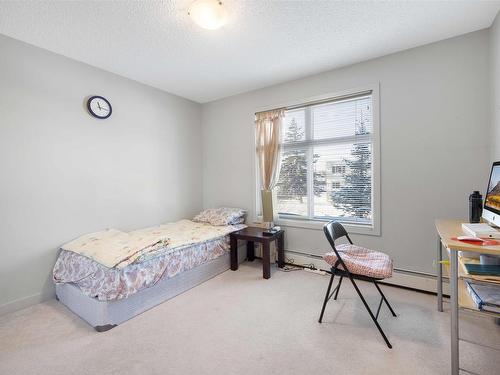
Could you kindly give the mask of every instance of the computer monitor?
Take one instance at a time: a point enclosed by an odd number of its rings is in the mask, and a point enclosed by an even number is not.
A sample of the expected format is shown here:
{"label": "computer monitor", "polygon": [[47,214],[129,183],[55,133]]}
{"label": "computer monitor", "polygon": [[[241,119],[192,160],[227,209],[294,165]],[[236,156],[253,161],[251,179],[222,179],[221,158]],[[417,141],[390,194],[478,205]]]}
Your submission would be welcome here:
{"label": "computer monitor", "polygon": [[489,223],[496,226],[500,226],[500,161],[496,161],[498,162],[493,163],[487,188],[486,193],[482,215],[483,219],[484,219]]}

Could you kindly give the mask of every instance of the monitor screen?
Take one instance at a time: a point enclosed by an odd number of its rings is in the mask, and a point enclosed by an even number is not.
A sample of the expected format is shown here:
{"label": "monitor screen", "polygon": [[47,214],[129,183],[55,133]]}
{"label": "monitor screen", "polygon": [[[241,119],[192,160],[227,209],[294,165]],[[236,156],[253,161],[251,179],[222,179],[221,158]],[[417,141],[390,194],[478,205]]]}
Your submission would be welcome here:
{"label": "monitor screen", "polygon": [[492,167],[485,200],[484,203],[484,209],[491,211],[497,214],[500,214],[500,162],[495,162]]}

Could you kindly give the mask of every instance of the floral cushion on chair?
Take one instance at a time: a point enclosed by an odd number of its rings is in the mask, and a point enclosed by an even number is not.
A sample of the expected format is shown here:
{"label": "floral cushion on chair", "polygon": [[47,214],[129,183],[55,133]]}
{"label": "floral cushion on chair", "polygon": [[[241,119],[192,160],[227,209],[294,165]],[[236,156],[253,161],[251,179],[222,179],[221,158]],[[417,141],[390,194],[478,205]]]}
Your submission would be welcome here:
{"label": "floral cushion on chair", "polygon": [[[349,271],[353,274],[362,275],[378,279],[391,278],[393,269],[393,262],[388,255],[384,254],[384,253],[372,250],[359,246],[347,244],[342,244],[336,247],[336,248]],[[334,251],[327,253],[322,258],[333,267],[338,259]],[[339,265],[339,270],[343,267]]]}
{"label": "floral cushion on chair", "polygon": [[204,210],[194,217],[193,221],[197,222],[208,223],[212,225],[220,226],[225,225],[232,225],[244,223],[246,211],[242,209],[238,208],[221,207],[216,209],[213,208]]}

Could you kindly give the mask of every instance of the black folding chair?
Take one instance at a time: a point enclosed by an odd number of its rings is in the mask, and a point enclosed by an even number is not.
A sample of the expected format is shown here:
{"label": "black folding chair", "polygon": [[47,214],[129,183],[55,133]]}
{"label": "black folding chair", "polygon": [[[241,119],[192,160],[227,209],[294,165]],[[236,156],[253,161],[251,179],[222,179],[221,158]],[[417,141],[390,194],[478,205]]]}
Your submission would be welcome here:
{"label": "black folding chair", "polygon": [[[336,300],[344,277],[348,277],[352,283],[356,291],[373,321],[389,348],[393,348],[378,322],[379,313],[383,302],[385,303],[394,317],[397,316],[380,288],[377,282],[384,278],[377,278],[357,273],[351,273],[341,257],[342,251],[338,251],[335,245],[334,241],[345,236],[351,245],[353,244],[346,230],[340,223],[332,221],[324,225],[324,232],[336,256],[336,261],[331,266],[331,276],[326,294],[319,319],[319,323],[321,323],[327,303],[334,294],[334,300]],[[357,285],[354,278],[370,282],[373,282],[381,296],[381,299],[376,314],[374,315]],[[331,292],[331,290],[335,275],[341,276],[337,285]]]}

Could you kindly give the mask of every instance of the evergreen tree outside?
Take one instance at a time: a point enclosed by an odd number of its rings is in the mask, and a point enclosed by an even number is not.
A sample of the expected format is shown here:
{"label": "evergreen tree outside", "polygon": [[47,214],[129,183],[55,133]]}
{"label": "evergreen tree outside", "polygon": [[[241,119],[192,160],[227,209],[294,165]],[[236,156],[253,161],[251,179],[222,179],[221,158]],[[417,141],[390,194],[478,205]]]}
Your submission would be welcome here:
{"label": "evergreen tree outside", "polygon": [[[288,149],[283,152],[279,179],[277,183],[277,195],[286,199],[298,199],[302,204],[303,198],[307,196],[307,149]],[[299,142],[304,140],[304,132],[299,127],[295,118],[292,118],[285,136],[284,144]],[[314,179],[314,194],[318,195],[326,191],[325,173],[313,171]],[[313,158],[313,165],[317,162],[320,156],[314,153]]]}
{"label": "evergreen tree outside", "polygon": [[[355,143],[352,148],[351,153],[351,158],[344,158],[344,163],[347,169],[343,175],[345,183],[343,187],[331,192],[331,196],[334,208],[342,209],[346,214],[346,216],[352,216],[358,218],[370,218],[371,214],[371,154],[370,145],[366,143]],[[365,122],[362,117],[356,125],[355,135],[361,135],[369,134]]]}
{"label": "evergreen tree outside", "polygon": [[313,171],[313,176],[314,180],[313,185],[314,193],[316,196],[320,196],[320,194],[326,192],[326,173],[324,172],[317,172],[315,167],[317,162],[321,155],[317,154],[313,154],[313,162],[314,166]]}
{"label": "evergreen tree outside", "polygon": [[[303,197],[307,195],[307,168],[306,149],[290,149],[283,152],[282,157],[279,179],[277,183],[278,195],[286,199],[299,199],[302,204]],[[288,129],[284,139],[284,144],[302,141],[304,138],[304,132],[299,127],[295,118],[291,119]]]}

